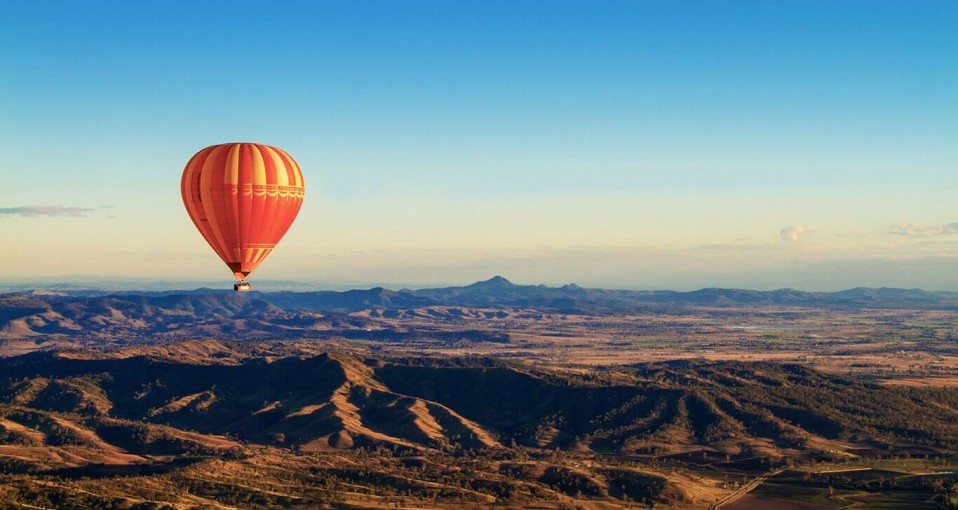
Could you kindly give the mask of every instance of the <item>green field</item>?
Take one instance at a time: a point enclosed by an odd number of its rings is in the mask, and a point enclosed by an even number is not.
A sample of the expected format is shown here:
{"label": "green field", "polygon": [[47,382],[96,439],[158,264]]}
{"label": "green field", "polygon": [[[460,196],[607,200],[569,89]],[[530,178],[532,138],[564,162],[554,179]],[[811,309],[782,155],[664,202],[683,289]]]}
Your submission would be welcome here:
{"label": "green field", "polygon": [[[789,484],[771,483],[765,483],[749,493],[758,497],[779,499],[804,502],[814,504],[833,507],[840,507],[845,505],[828,498],[829,494],[826,488],[813,487]],[[852,493],[848,491],[840,491],[836,490],[835,495]]]}
{"label": "green field", "polygon": [[[760,499],[765,506],[771,505],[773,500],[819,506],[823,508],[853,508],[865,510],[940,509],[935,502],[936,495],[930,482],[941,480],[946,486],[958,480],[958,476],[953,469],[954,459],[931,461],[923,459],[889,459],[866,463],[854,463],[830,466],[818,464],[783,472],[749,493],[754,500],[751,504],[758,504]],[[857,471],[819,473],[818,471],[833,471],[844,468],[868,467],[868,470]],[[908,471],[925,472],[930,469],[939,473],[925,475],[908,473]],[[795,505],[782,505],[790,508]]]}
{"label": "green field", "polygon": [[933,502],[933,495],[926,492],[886,492],[848,498],[851,500],[861,502],[864,504],[854,508],[865,510],[901,510],[906,509],[913,510],[933,510],[941,508]]}

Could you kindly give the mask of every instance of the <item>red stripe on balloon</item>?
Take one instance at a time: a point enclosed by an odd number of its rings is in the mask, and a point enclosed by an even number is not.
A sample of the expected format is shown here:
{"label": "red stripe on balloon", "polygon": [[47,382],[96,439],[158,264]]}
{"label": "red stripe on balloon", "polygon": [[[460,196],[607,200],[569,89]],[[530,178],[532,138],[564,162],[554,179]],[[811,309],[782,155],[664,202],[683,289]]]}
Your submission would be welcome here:
{"label": "red stripe on balloon", "polygon": [[278,197],[275,193],[271,193],[269,190],[275,190],[277,185],[277,170],[272,152],[269,148],[257,143],[257,147],[263,155],[266,172],[266,179],[267,191],[265,199],[265,210],[260,234],[261,236],[261,244],[271,244],[275,243],[273,235],[276,225],[276,214],[278,207]]}

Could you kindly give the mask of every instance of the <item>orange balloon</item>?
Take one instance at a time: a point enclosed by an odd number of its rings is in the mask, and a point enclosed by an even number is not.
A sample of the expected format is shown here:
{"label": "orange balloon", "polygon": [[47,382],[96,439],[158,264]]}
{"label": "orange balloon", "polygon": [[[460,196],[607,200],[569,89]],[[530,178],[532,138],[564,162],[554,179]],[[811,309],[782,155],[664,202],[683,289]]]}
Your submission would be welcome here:
{"label": "orange balloon", "polygon": [[237,280],[243,281],[273,249],[290,227],[302,205],[305,188],[303,177],[298,164],[284,151],[278,148],[256,143],[229,143],[207,147],[195,154],[186,165],[181,180],[181,192],[188,214],[201,234],[234,274]]}

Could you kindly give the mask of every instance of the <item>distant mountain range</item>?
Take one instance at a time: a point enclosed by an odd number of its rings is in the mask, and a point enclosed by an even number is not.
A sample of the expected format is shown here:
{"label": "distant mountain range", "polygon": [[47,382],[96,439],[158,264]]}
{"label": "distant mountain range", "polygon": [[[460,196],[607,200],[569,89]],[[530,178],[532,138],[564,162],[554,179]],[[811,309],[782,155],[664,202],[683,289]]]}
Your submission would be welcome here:
{"label": "distant mountain range", "polygon": [[480,307],[525,307],[569,313],[614,313],[666,306],[713,306],[717,307],[780,306],[864,308],[958,309],[958,292],[934,292],[917,289],[871,288],[858,288],[836,292],[809,292],[784,289],[769,291],[759,291],[736,289],[710,288],[687,292],[669,291],[644,291],[589,289],[572,284],[559,287],[549,287],[542,285],[516,285],[501,276],[467,286],[413,291],[414,295],[427,297],[448,305]]}
{"label": "distant mountain range", "polygon": [[538,285],[517,285],[500,276],[466,286],[415,290],[392,290],[379,287],[365,290],[302,292],[254,292],[238,294],[230,290],[201,289],[185,291],[108,293],[94,290],[60,291],[41,290],[0,294],[0,339],[4,344],[2,355],[20,352],[11,342],[28,341],[21,352],[35,350],[46,340],[98,340],[130,342],[149,338],[153,342],[194,338],[232,338],[246,340],[273,338],[332,338],[394,340],[429,338],[445,341],[459,340],[508,341],[507,334],[484,331],[445,331],[402,329],[378,320],[404,314],[443,318],[500,316],[517,310],[584,315],[625,314],[700,308],[797,307],[841,309],[919,309],[958,310],[958,293],[925,291],[916,289],[861,288],[827,293],[789,290],[761,291],[710,288],[690,292],[587,289],[573,284],[557,287]]}
{"label": "distant mountain range", "polygon": [[61,291],[41,290],[0,294],[0,313],[16,301],[31,300],[35,303],[81,303],[86,299],[107,298],[162,308],[181,305],[189,308],[195,305],[186,302],[198,296],[218,296],[219,305],[203,298],[196,305],[202,308],[208,306],[244,309],[249,306],[263,307],[267,304],[286,310],[349,312],[370,309],[397,309],[427,306],[459,306],[475,308],[525,308],[564,313],[618,313],[665,306],[741,307],[746,306],[790,306],[851,309],[866,308],[958,310],[958,292],[889,288],[857,288],[835,292],[811,292],[788,289],[761,291],[739,289],[709,288],[686,292],[662,290],[647,291],[591,289],[572,284],[556,287],[541,285],[517,285],[502,276],[464,286],[410,290],[392,290],[380,287],[362,290],[295,292],[291,291],[257,292],[235,295],[232,291],[206,288],[184,291],[126,292],[110,292],[94,290]]}

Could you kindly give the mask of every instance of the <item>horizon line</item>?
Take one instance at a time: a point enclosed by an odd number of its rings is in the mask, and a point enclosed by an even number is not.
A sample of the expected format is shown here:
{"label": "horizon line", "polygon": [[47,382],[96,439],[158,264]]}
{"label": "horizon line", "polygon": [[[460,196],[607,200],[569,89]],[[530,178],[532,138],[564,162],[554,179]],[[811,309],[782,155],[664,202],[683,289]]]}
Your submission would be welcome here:
{"label": "horizon line", "polygon": [[[380,288],[393,291],[435,289],[465,287],[476,284],[501,280],[518,287],[543,287],[555,289],[572,286],[588,290],[610,290],[640,292],[665,292],[688,293],[710,290],[732,290],[756,292],[772,292],[789,291],[824,294],[831,294],[857,290],[901,290],[937,293],[957,293],[955,289],[932,290],[919,287],[902,287],[861,285],[830,290],[815,290],[791,287],[763,288],[712,285],[671,288],[655,288],[632,286],[586,286],[571,282],[562,284],[528,283],[516,283],[500,274],[486,279],[467,282],[422,284],[386,282],[351,282],[343,281],[263,279],[255,281],[254,291],[266,293],[281,292],[342,292]],[[171,278],[165,279],[130,277],[119,277],[76,276],[72,277],[0,278],[0,293],[15,293],[37,291],[97,291],[110,292],[119,291],[142,292],[192,292],[204,290],[217,291],[231,291],[232,282],[225,279],[189,278]],[[199,284],[199,287],[175,287],[177,283]],[[40,283],[51,280],[71,280],[49,283]]]}

